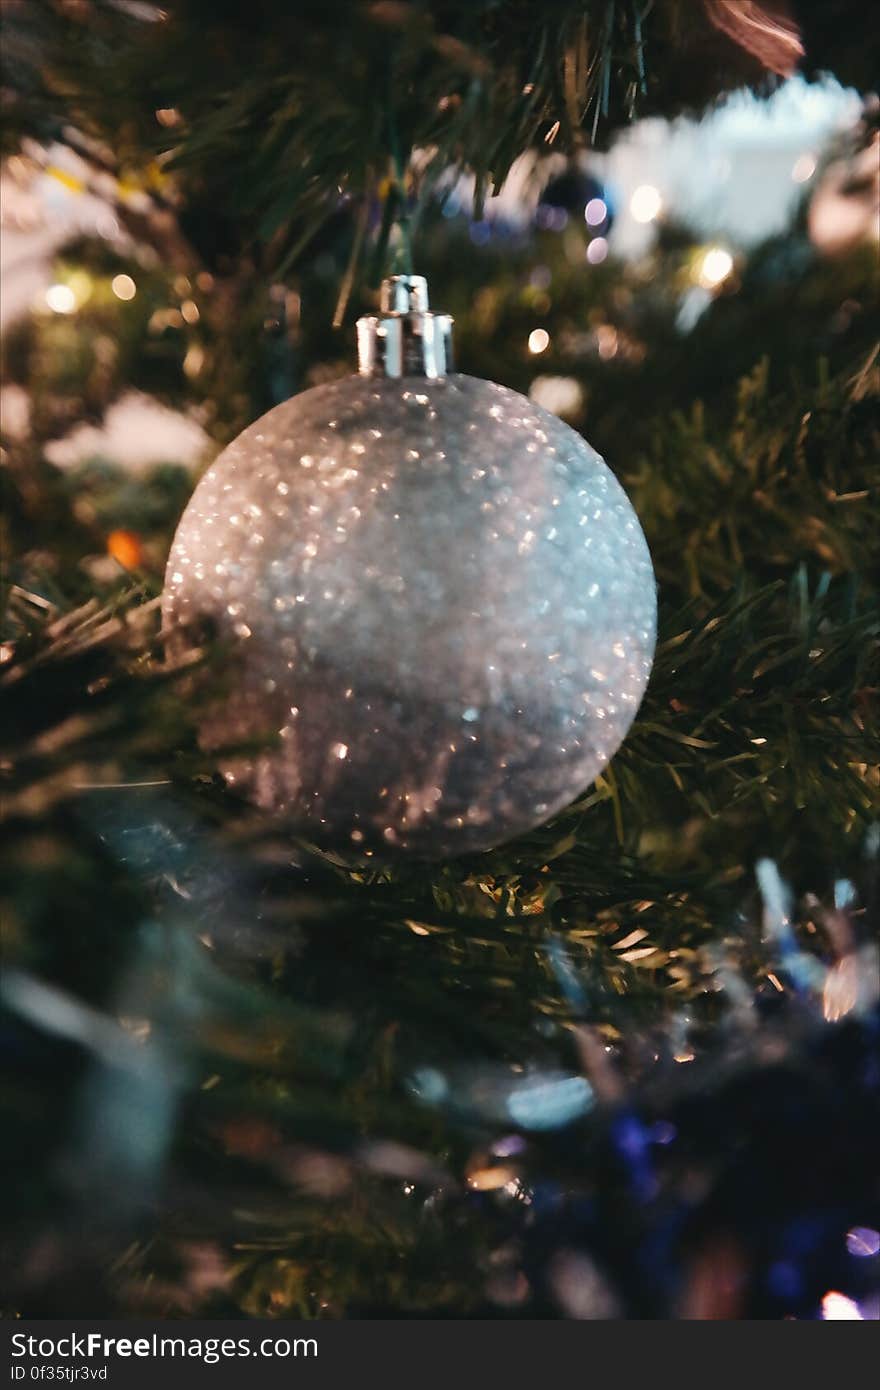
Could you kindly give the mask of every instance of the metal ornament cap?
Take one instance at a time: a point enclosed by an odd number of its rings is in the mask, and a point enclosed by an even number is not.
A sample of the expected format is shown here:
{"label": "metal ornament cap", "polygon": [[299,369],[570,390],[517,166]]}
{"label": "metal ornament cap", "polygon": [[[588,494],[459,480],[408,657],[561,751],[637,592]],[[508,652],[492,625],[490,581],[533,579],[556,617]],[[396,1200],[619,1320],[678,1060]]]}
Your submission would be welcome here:
{"label": "metal ornament cap", "polygon": [[357,323],[359,373],[363,376],[397,378],[413,376],[436,380],[444,378],[452,369],[452,319],[449,315],[432,313],[429,309],[427,280],[422,276],[396,275],[386,279],[381,286],[379,315],[361,317]]}

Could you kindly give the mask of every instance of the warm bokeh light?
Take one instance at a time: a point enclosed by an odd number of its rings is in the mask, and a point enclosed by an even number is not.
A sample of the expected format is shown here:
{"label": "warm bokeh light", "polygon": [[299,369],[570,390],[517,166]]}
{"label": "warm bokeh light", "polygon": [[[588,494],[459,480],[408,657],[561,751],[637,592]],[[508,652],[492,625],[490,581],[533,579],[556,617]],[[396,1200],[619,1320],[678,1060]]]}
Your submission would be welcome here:
{"label": "warm bokeh light", "polygon": [[721,284],[730,274],[733,268],[733,259],[729,251],[722,247],[712,247],[705,252],[698,265],[698,281],[705,288],[714,288]]}
{"label": "warm bokeh light", "polygon": [[114,295],[121,300],[126,301],[132,300],[135,296],[137,292],[136,284],[132,277],[126,274],[118,274],[113,279],[111,283],[111,288]]}
{"label": "warm bokeh light", "polygon": [[534,329],[529,335],[528,342],[528,349],[530,353],[535,354],[543,353],[548,347],[550,342],[550,335],[544,328]]}
{"label": "warm bokeh light", "polygon": [[600,324],[596,330],[597,351],[602,360],[609,360],[617,354],[618,348],[618,333],[612,324]]}
{"label": "warm bokeh light", "polygon": [[205,361],[205,350],[197,343],[193,343],[188,349],[184,358],[183,365],[183,369],[186,375],[192,378],[197,377],[203,368]]}
{"label": "warm bokeh light", "polygon": [[49,309],[56,313],[69,314],[76,310],[76,297],[72,288],[64,284],[54,284],[45,292],[45,301]]}
{"label": "warm bokeh light", "polygon": [[840,1292],[831,1290],[824,1295],[822,1301],[822,1320],[864,1320],[860,1310],[855,1302]]}
{"label": "warm bokeh light", "polygon": [[134,531],[123,529],[118,529],[111,532],[107,539],[107,552],[126,570],[138,569],[143,564],[143,547],[139,536]]}
{"label": "warm bokeh light", "polygon": [[584,391],[579,381],[572,377],[540,375],[533,379],[529,388],[529,398],[549,411],[566,419],[577,418],[582,410],[584,402]]}
{"label": "warm bokeh light", "polygon": [[637,222],[648,223],[656,219],[662,210],[663,202],[659,190],[652,185],[645,184],[636,188],[632,195],[630,203],[630,210],[633,217]]}

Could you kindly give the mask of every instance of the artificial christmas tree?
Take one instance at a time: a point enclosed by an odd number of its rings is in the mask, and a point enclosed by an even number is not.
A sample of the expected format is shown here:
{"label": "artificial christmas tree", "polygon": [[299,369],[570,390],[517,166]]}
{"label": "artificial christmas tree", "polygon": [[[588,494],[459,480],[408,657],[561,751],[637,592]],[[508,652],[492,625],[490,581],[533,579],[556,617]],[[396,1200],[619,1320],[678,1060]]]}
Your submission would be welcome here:
{"label": "artificial christmas tree", "polygon": [[[581,170],[628,120],[692,112],[746,81],[764,90],[799,62],[867,90],[863,21],[827,26],[828,8],[655,4],[364,5],[47,3],[7,5],[7,235],[40,243],[36,307],[4,325],[4,622],[0,652],[4,796],[4,1091],[12,1179],[3,1187],[7,1316],[872,1317],[877,1309],[876,1083],[878,790],[878,381],[871,312],[878,282],[871,216],[843,243],[812,233],[827,164],[861,170],[877,124],[873,107],[816,156],[791,224],[757,245],[689,225],[666,195],[637,201],[651,239],[624,255],[625,204],[610,221],[541,228],[533,213],[562,160]],[[281,418],[347,389],[357,313],[374,311],[379,281],[417,268],[456,321],[456,369],[557,409],[613,463],[650,548],[660,598],[656,658],[640,712],[613,761],[550,822],[496,848],[434,863],[320,847],[225,783],[218,768],[272,757],[278,728],[226,726],[222,740],[199,741],[209,709],[234,708],[236,667],[228,633],[201,629],[185,667],[168,660],[160,628],[162,575],[175,530],[210,456],[282,400]],[[431,688],[431,632],[402,624],[360,636],[357,664],[396,679],[415,652],[413,680]],[[512,629],[541,648],[541,596],[507,568],[493,573],[501,619],[487,649]],[[395,750],[405,771],[430,734],[408,724]],[[834,196],[870,206],[872,185],[833,177]],[[523,156],[536,184],[512,198],[503,176]],[[446,503],[420,527],[472,524]],[[453,605],[439,613],[451,641],[467,618]]]}

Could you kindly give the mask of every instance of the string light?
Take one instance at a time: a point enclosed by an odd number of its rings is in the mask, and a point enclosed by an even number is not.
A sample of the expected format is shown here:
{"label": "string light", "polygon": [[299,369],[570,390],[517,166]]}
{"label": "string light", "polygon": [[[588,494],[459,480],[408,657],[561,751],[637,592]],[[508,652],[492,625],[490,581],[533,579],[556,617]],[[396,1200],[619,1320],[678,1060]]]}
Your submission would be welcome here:
{"label": "string light", "polygon": [[530,353],[535,354],[543,353],[548,347],[550,342],[550,335],[544,328],[534,329],[529,335],[528,342],[528,349]]}
{"label": "string light", "polygon": [[656,219],[662,210],[662,200],[659,190],[652,185],[645,184],[636,188],[632,195],[630,203],[630,210],[633,217],[637,222],[648,223]]}

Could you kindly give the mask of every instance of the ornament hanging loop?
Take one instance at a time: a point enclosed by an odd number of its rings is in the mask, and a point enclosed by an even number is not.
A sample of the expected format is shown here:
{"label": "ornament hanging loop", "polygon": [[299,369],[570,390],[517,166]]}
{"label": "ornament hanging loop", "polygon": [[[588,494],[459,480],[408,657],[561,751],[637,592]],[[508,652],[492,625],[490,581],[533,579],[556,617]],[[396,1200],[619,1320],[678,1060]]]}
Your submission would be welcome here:
{"label": "ornament hanging loop", "polygon": [[411,375],[441,380],[452,368],[452,319],[449,315],[432,313],[428,307],[428,287],[424,276],[396,275],[383,280],[378,315],[361,317],[357,322],[358,361],[360,375],[397,378]]}

